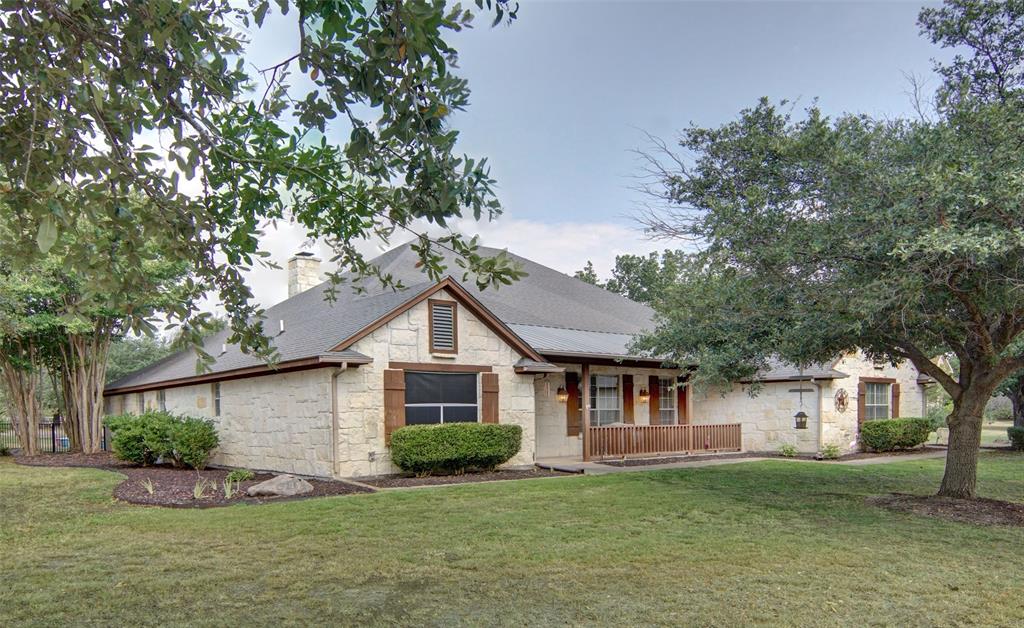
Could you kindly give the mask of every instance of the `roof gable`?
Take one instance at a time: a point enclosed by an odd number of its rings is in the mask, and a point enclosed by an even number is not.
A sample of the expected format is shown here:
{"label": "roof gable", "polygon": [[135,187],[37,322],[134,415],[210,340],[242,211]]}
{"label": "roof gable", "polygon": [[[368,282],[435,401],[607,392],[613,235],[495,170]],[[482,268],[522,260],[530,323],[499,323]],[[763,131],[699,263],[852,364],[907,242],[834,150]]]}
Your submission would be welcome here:
{"label": "roof gable", "polygon": [[439,292],[446,291],[457,301],[466,308],[482,323],[520,353],[523,357],[542,362],[541,356],[509,327],[499,319],[457,282],[447,276],[441,281],[413,297],[398,307],[386,313],[354,334],[346,338],[331,349],[331,351],[342,351],[350,348],[357,342],[413,307]]}

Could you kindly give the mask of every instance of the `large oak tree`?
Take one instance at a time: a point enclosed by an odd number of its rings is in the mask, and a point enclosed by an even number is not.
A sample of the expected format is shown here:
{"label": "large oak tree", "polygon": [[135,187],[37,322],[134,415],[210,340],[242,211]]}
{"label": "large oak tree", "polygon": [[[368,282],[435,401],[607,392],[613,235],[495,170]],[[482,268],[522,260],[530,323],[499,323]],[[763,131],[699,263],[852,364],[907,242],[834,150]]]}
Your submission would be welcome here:
{"label": "large oak tree", "polygon": [[[60,235],[82,221],[121,235],[112,249],[83,242],[64,253],[88,284],[112,294],[145,280],[138,270],[147,249],[166,261],[187,260],[193,281],[222,300],[241,348],[269,358],[273,355],[242,273],[266,258],[259,245],[260,228],[276,220],[295,220],[310,238],[324,238],[336,251],[340,267],[390,282],[362,258],[354,243],[364,238],[385,238],[427,221],[444,227],[456,216],[492,217],[500,210],[485,161],[457,154],[452,114],[468,104],[468,83],[453,73],[458,57],[447,38],[471,24],[472,11],[440,0],[249,0],[248,4],[231,0],[0,0],[0,202],[4,252],[25,269],[45,257]],[[425,272],[435,278],[445,270],[435,247],[454,249],[465,269],[482,285],[505,283],[519,274],[507,257],[485,258],[476,253],[475,242],[452,232],[438,239],[418,238],[417,246]],[[269,68],[255,68],[246,62],[249,29],[260,29],[275,9],[291,21],[290,50]],[[506,0],[475,0],[476,7],[492,12],[496,22],[513,18],[517,7]],[[198,312],[196,300],[185,300],[165,313],[173,320],[188,320]],[[106,272],[112,259],[128,261],[122,274]]]}
{"label": "large oak tree", "polygon": [[[896,362],[908,360],[939,383],[953,399],[946,466],[939,495],[973,498],[983,410],[991,394],[1010,375],[1024,366],[1024,129],[1024,2],[953,0],[919,14],[923,32],[941,46],[954,47],[962,54],[936,68],[943,82],[932,107],[913,119],[878,119],[853,114],[830,118],[814,107],[798,114],[764,100],[721,128],[687,128],[680,137],[684,155],[674,150],[652,151],[650,161],[656,180],[648,189],[667,204],[643,217],[653,236],[690,239],[700,246],[661,310],[660,329],[640,343],[644,348],[669,355],[677,362],[699,361],[698,379],[721,381],[750,377],[774,355],[804,365],[861,347],[871,356]],[[933,358],[955,354],[961,368],[954,375],[943,370]]]}

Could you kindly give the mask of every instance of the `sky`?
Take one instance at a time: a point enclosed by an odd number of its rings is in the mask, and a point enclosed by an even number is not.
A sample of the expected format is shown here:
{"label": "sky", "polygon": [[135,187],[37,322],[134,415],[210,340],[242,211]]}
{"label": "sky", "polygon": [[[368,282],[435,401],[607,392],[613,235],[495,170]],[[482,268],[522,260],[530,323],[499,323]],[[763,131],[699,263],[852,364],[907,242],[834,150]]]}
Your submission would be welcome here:
{"label": "sky", "polygon": [[[460,55],[458,74],[468,79],[472,94],[469,109],[454,116],[453,124],[460,132],[460,151],[489,159],[505,214],[492,223],[461,222],[456,226],[466,234],[480,234],[483,244],[502,248],[570,274],[592,260],[600,276],[608,276],[617,254],[640,253],[679,245],[647,240],[633,217],[644,196],[634,189],[641,166],[632,150],[646,146],[646,133],[669,140],[689,124],[716,126],[730,121],[762,96],[793,101],[800,107],[816,102],[827,113],[859,112],[882,118],[912,115],[908,75],[925,79],[933,89],[932,58],[944,55],[920,35],[915,21],[921,2],[618,2],[523,0],[514,23],[493,28],[483,15],[475,27],[450,38]],[[252,33],[251,62],[262,67],[292,54],[297,46],[292,24],[286,21]],[[286,298],[285,270],[255,269],[248,277],[257,300],[268,306]],[[261,243],[281,265],[305,244],[301,230],[285,225],[267,231]],[[329,259],[330,251],[316,243],[308,248]],[[378,243],[364,244],[367,255],[383,250]]]}

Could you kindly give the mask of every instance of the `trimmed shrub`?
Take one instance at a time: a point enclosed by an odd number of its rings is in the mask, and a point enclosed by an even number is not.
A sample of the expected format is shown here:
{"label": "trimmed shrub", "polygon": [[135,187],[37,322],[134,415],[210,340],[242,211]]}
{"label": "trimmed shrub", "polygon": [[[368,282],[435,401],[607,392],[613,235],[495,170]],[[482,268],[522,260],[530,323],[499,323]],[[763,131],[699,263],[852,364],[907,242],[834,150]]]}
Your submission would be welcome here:
{"label": "trimmed shrub", "polygon": [[510,459],[521,449],[522,428],[517,425],[466,423],[452,423],[440,425],[407,426],[395,430],[391,438],[391,456],[395,464],[405,471],[419,475],[440,474],[459,474],[471,469],[491,470]]}
{"label": "trimmed shrub", "polygon": [[219,444],[219,440],[216,430],[212,421],[191,417],[181,417],[171,425],[170,434],[169,451],[176,465],[197,469],[204,469],[210,457]]}
{"label": "trimmed shrub", "polygon": [[1024,451],[1024,427],[1012,427],[1007,429],[1008,436],[1012,449],[1020,451]]}
{"label": "trimmed shrub", "polygon": [[860,435],[860,442],[867,449],[873,451],[891,451],[914,448],[924,444],[933,428],[932,420],[924,418],[900,418],[896,419],[884,419],[867,421],[861,426]]}
{"label": "trimmed shrub", "polygon": [[104,423],[112,432],[111,444],[114,454],[118,459],[144,466],[152,465],[162,458],[166,461],[172,461],[177,465],[199,469],[203,468],[219,441],[212,422],[190,417],[178,417],[163,411],[148,411],[138,415],[127,414],[107,418]]}
{"label": "trimmed shrub", "polygon": [[112,432],[111,444],[116,458],[144,466],[153,465],[170,451],[170,431],[175,418],[168,413],[160,411],[148,411],[138,415],[127,414],[108,418],[103,422]]}

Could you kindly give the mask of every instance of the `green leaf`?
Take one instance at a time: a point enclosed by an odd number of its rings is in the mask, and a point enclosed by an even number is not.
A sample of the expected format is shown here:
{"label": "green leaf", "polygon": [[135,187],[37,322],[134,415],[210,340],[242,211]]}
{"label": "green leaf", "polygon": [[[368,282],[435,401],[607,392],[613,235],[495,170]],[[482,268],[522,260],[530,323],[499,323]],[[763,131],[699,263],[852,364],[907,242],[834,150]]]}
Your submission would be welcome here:
{"label": "green leaf", "polygon": [[58,235],[58,227],[55,219],[51,216],[46,216],[40,223],[38,228],[36,240],[39,250],[44,254],[48,253],[56,242]]}

